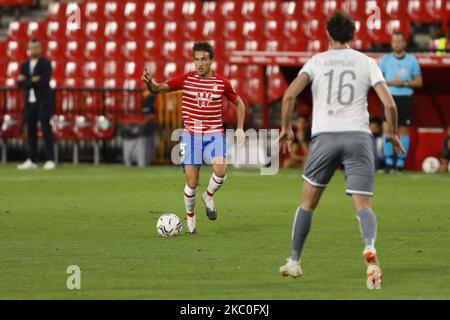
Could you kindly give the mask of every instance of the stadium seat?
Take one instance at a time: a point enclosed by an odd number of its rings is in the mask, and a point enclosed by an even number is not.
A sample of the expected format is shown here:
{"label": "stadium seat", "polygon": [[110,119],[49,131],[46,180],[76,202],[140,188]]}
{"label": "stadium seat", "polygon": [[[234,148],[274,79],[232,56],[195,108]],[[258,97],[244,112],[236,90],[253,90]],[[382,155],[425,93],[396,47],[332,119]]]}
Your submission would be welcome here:
{"label": "stadium seat", "polygon": [[355,37],[352,39],[351,46],[351,47],[357,50],[364,51],[368,51],[371,47],[371,42],[368,37],[364,37],[358,38],[360,37]]}
{"label": "stadium seat", "polygon": [[102,72],[103,68],[102,63],[101,61],[90,61],[88,62],[84,62],[83,71],[83,78],[88,79],[90,78],[95,79],[101,79],[102,77]]}
{"label": "stadium seat", "polygon": [[124,23],[123,36],[126,40],[133,40],[137,39],[141,36],[142,32],[142,27],[140,23],[141,22],[133,21],[127,21]]}
{"label": "stadium seat", "polygon": [[65,36],[68,41],[70,40],[81,41],[84,39],[83,31],[82,29],[78,29],[66,27],[65,32]]}
{"label": "stadium seat", "polygon": [[51,60],[52,72],[52,78],[55,79],[55,80],[58,85],[63,78],[64,78],[65,68],[65,60],[64,60],[60,58],[60,59]]}
{"label": "stadium seat", "polygon": [[99,77],[97,78],[84,78],[83,81],[83,86],[86,88],[103,88],[103,77]]}
{"label": "stadium seat", "polygon": [[450,18],[447,14],[446,9],[446,3],[450,10],[450,1],[440,0],[428,0],[426,4],[426,8],[429,16],[430,16],[432,20],[445,21],[443,20],[448,21]]}
{"label": "stadium seat", "polygon": [[162,10],[162,16],[165,20],[182,21],[183,15],[182,11],[183,3],[185,2],[181,1],[169,0],[167,1],[163,1]]}
{"label": "stadium seat", "polygon": [[220,10],[220,6],[219,2],[215,1],[202,1],[202,15],[205,20],[211,20],[220,21],[220,17],[221,15]]}
{"label": "stadium seat", "polygon": [[314,19],[310,19],[302,24],[304,34],[308,39],[319,40],[323,39],[327,36],[325,36],[324,21],[322,20]]}
{"label": "stadium seat", "polygon": [[322,17],[323,0],[304,0],[303,2],[302,13],[302,17],[308,19],[321,19]]}
{"label": "stadium seat", "polygon": [[211,20],[207,20],[209,21],[204,21],[203,25],[202,34],[203,38],[208,39],[216,39],[221,37],[221,29],[218,22]]}
{"label": "stadium seat", "polygon": [[356,19],[364,19],[365,17],[365,5],[364,1],[360,0],[342,0],[341,5],[341,10],[352,17]]}
{"label": "stadium seat", "polygon": [[26,58],[27,44],[23,41],[9,41],[8,44],[7,48],[6,55],[10,60],[22,61]]}
{"label": "stadium seat", "polygon": [[83,58],[84,48],[85,45],[83,41],[68,41],[66,44],[65,55],[66,59],[71,60],[80,60]]}
{"label": "stadium seat", "polygon": [[187,61],[192,61],[192,56],[193,54],[192,49],[195,42],[194,40],[188,40],[183,42],[182,53],[182,58]]}
{"label": "stadium seat", "polygon": [[116,21],[108,21],[105,23],[104,34],[105,39],[109,40],[120,41],[122,38],[123,33],[122,28],[123,30],[123,24]]}
{"label": "stadium seat", "polygon": [[3,115],[2,119],[1,123],[2,123],[0,132],[0,136],[2,140],[14,139],[21,138],[23,134],[22,135],[23,129],[22,125],[23,121],[23,116],[19,113],[7,113]]}
{"label": "stadium seat", "polygon": [[265,99],[264,94],[264,87],[262,78],[252,78],[246,80],[246,95],[248,99],[248,102],[252,104],[259,104],[263,103]]}
{"label": "stadium seat", "polygon": [[421,23],[425,23],[432,22],[432,20],[428,13],[427,8],[426,1],[428,0],[409,0],[408,2],[407,11],[408,15],[414,22]]}
{"label": "stadium seat", "polygon": [[202,8],[201,1],[199,0],[187,0],[183,2],[182,7],[182,17],[184,20],[193,21],[201,21],[202,19]]}
{"label": "stadium seat", "polygon": [[163,74],[165,79],[169,79],[183,72],[184,68],[183,64],[179,62],[169,62],[164,65],[164,74]]}
{"label": "stadium seat", "polygon": [[112,139],[115,135],[115,131],[116,127],[115,122],[115,118],[113,115],[103,114],[101,115],[96,115],[94,118],[94,122],[93,131],[95,136],[97,140],[107,140]]}
{"label": "stadium seat", "polygon": [[264,37],[264,26],[263,21],[252,20],[248,20],[243,23],[241,32],[243,36],[246,40],[262,40]]}
{"label": "stadium seat", "polygon": [[323,14],[326,18],[330,17],[333,13],[340,10],[342,2],[342,0],[323,0],[322,8],[322,12]]}
{"label": "stadium seat", "polygon": [[190,21],[185,21],[182,28],[181,28],[184,40],[198,40],[203,38],[202,31],[203,33],[203,22],[198,20],[188,20]]}
{"label": "stadium seat", "polygon": [[102,61],[103,59],[103,52],[104,46],[103,48],[103,43],[101,42],[91,40],[86,42],[84,51],[84,55],[85,59],[90,60],[95,60]]}
{"label": "stadium seat", "polygon": [[21,40],[26,38],[27,29],[28,27],[28,23],[24,22],[15,21],[11,21],[9,24],[8,33],[8,38],[11,40]]}
{"label": "stadium seat", "polygon": [[54,40],[61,41],[65,36],[65,23],[62,23],[58,21],[49,21],[47,24],[46,33],[47,39],[50,40]]}
{"label": "stadium seat", "polygon": [[292,1],[283,1],[282,4],[282,13],[285,19],[288,20],[297,20],[301,16],[303,7],[302,9],[303,2],[299,1],[294,1],[290,0]]}
{"label": "stadium seat", "polygon": [[28,23],[27,34],[28,39],[36,38],[42,41],[46,41],[46,21],[42,21],[36,22],[37,21],[33,21]]}
{"label": "stadium seat", "polygon": [[47,19],[50,21],[60,21],[65,20],[65,17],[67,5],[66,3],[56,2],[50,2],[48,5]]}
{"label": "stadium seat", "polygon": [[136,21],[141,22],[143,19],[143,11],[144,7],[143,2],[139,1],[127,1],[124,6],[123,16],[125,20],[130,21]]}
{"label": "stadium seat", "polygon": [[152,61],[161,57],[161,44],[159,41],[151,40],[146,40],[144,44],[143,56],[145,60],[150,61]]}
{"label": "stadium seat", "polygon": [[78,61],[68,61],[65,66],[65,71],[64,75],[65,79],[71,78],[76,79],[81,79],[83,74],[82,69],[82,63]]}
{"label": "stadium seat", "polygon": [[281,40],[283,37],[283,27],[284,27],[282,22],[278,20],[267,20],[263,23],[265,24],[264,31],[264,35],[266,39],[273,40]]}
{"label": "stadium seat", "polygon": [[273,52],[284,51],[284,43],[281,39],[281,41],[277,40],[267,40],[265,42],[263,50]]}
{"label": "stadium seat", "polygon": [[140,62],[134,61],[126,61],[124,64],[123,74],[124,78],[133,79],[140,79],[140,78],[142,74],[143,67]]}
{"label": "stadium seat", "polygon": [[163,38],[163,24],[162,22],[152,21],[148,21],[144,23],[143,31],[143,35],[144,39],[151,40],[157,40],[155,39],[162,40]]}
{"label": "stadium seat", "polygon": [[247,51],[262,51],[264,48],[264,43],[257,40],[245,40],[244,43],[244,50]]}
{"label": "stadium seat", "polygon": [[143,52],[142,48],[141,41],[128,41],[123,44],[122,49],[122,53],[124,60],[134,60],[141,61],[143,57]]}
{"label": "stadium seat", "polygon": [[287,83],[281,71],[279,66],[275,65],[271,65],[266,67],[267,87],[267,102],[270,103],[282,97],[284,93],[287,88]]}
{"label": "stadium seat", "polygon": [[104,14],[103,16],[104,8],[104,2],[100,1],[89,0],[84,2],[85,6],[84,9],[84,18],[89,21],[100,21],[104,20]]}
{"label": "stadium seat", "polygon": [[377,12],[381,13],[380,14],[379,18],[381,19],[385,19],[386,0],[364,0],[365,4],[364,5],[364,11],[366,16],[368,17]]}
{"label": "stadium seat", "polygon": [[112,41],[108,41],[105,43],[104,50],[104,56],[106,60],[122,60],[121,47],[121,46],[120,42]]}
{"label": "stadium seat", "polygon": [[231,40],[241,39],[242,37],[242,22],[237,20],[231,20],[227,21],[224,21],[223,26],[222,24],[223,30],[223,35],[224,39]]}
{"label": "stadium seat", "polygon": [[165,40],[182,40],[182,34],[181,27],[177,21],[165,21],[164,26],[163,35]]}
{"label": "stadium seat", "polygon": [[311,40],[307,41],[306,45],[307,51],[312,52],[321,52],[327,50],[328,46],[328,41],[323,39],[321,40]]}
{"label": "stadium seat", "polygon": [[242,0],[224,0],[220,3],[221,5],[220,12],[222,17],[221,18],[222,21],[236,20],[240,20],[242,19],[241,12],[242,4]]}
{"label": "stadium seat", "polygon": [[373,42],[377,44],[389,43],[391,40],[391,35],[395,32],[402,32],[407,38],[409,35],[409,23],[403,19],[392,19],[390,20],[377,20],[375,24],[375,28],[367,28],[367,33]]}
{"label": "stadium seat", "polygon": [[282,7],[282,2],[275,0],[263,0],[261,7],[261,11],[262,15],[265,20],[269,20],[280,19],[280,16],[281,18],[283,14]]}
{"label": "stadium seat", "polygon": [[74,117],[69,114],[56,114],[52,117],[51,122],[53,135],[55,140],[60,141],[72,141],[76,138],[73,131],[74,121]]}
{"label": "stadium seat", "polygon": [[162,55],[166,60],[173,61],[179,60],[183,58],[183,51],[181,47],[182,46],[178,46],[178,42],[174,41],[166,41],[163,46],[162,51]]}
{"label": "stadium seat", "polygon": [[144,5],[143,14],[144,21],[148,21],[146,22],[153,21],[162,20],[162,1],[158,0],[147,0],[149,1],[145,1]]}
{"label": "stadium seat", "polygon": [[97,40],[102,38],[103,37],[104,29],[104,24],[100,22],[96,21],[89,21],[84,24],[84,35],[87,41],[88,40]]}
{"label": "stadium seat", "polygon": [[247,20],[261,20],[263,19],[262,12],[262,5],[261,7],[262,1],[260,0],[243,0],[242,3],[241,12],[241,16],[243,17]]}
{"label": "stadium seat", "polygon": [[388,18],[395,19],[400,19],[406,17],[407,1],[401,0],[387,0],[386,3],[386,9],[385,11],[388,17]]}
{"label": "stadium seat", "polygon": [[103,14],[106,21],[107,20],[122,21],[124,18],[123,13],[124,15],[124,4],[123,0],[109,0],[105,2],[104,6],[104,10]]}

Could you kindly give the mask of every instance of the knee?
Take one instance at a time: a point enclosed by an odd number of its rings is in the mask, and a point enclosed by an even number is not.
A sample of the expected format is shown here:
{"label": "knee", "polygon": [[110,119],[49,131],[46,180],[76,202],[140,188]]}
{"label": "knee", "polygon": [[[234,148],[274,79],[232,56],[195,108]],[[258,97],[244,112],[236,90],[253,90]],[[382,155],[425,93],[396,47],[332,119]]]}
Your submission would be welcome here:
{"label": "knee", "polygon": [[302,201],[300,204],[300,208],[306,211],[310,212],[314,212],[317,206],[317,204],[311,201],[303,200]]}
{"label": "knee", "polygon": [[214,173],[217,177],[221,177],[221,178],[225,177],[226,173],[226,165],[222,165],[220,166],[216,168],[215,167]]}
{"label": "knee", "polygon": [[187,184],[189,188],[194,189],[196,189],[198,186],[198,179],[195,177],[188,177],[186,181],[186,185]]}

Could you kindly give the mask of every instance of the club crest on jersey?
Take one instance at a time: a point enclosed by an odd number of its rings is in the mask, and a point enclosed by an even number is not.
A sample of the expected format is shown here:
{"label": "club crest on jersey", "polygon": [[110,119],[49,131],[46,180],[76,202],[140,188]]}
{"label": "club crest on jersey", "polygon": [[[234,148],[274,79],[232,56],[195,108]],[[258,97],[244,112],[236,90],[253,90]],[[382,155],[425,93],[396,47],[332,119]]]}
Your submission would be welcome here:
{"label": "club crest on jersey", "polygon": [[212,99],[212,93],[210,92],[206,92],[202,91],[204,92],[197,92],[197,97],[198,105],[200,108],[207,107]]}

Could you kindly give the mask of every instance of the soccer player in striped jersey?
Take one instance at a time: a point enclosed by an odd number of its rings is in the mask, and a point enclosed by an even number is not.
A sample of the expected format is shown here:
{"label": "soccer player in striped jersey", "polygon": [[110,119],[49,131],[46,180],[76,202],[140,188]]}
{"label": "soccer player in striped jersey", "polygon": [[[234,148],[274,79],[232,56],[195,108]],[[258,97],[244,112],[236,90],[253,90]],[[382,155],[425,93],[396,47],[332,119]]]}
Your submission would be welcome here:
{"label": "soccer player in striped jersey", "polygon": [[197,232],[195,211],[194,210],[199,180],[199,171],[202,163],[212,164],[213,172],[206,190],[202,196],[208,218],[214,221],[217,217],[217,211],[212,197],[224,184],[226,177],[226,145],[222,121],[222,109],[224,96],[237,107],[237,127],[236,134],[238,144],[242,144],[245,139],[243,128],[245,113],[245,105],[227,78],[215,73],[211,68],[214,61],[214,49],[208,42],[196,42],[193,47],[193,58],[195,66],[195,71],[174,77],[163,83],[155,83],[146,69],[143,73],[142,80],[146,83],[148,90],[154,94],[182,90],[182,106],[183,132],[180,138],[181,156],[182,164],[186,178],[186,184],[184,190],[184,198],[187,217],[187,234],[193,234]]}

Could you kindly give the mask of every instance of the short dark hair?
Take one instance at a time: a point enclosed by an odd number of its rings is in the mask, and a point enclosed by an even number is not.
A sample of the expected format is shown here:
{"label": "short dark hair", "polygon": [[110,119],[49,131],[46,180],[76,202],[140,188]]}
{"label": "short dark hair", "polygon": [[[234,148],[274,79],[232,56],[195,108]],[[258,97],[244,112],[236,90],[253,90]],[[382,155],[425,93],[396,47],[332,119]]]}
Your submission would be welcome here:
{"label": "short dark hair", "polygon": [[193,48],[193,53],[195,53],[197,51],[203,51],[208,52],[209,56],[210,59],[214,59],[214,50],[212,46],[209,42],[203,41],[202,42],[198,42],[194,43]]}
{"label": "short dark hair", "polygon": [[35,43],[40,43],[41,42],[40,39],[36,38],[32,38],[31,40],[30,38],[30,42]]}
{"label": "short dark hair", "polygon": [[327,23],[327,29],[332,39],[341,43],[346,43],[351,41],[353,37],[355,30],[355,25],[351,17],[341,12],[335,12],[329,19]]}
{"label": "short dark hair", "polygon": [[392,36],[402,36],[405,41],[407,41],[407,38],[405,34],[399,31],[397,31],[393,33]]}

